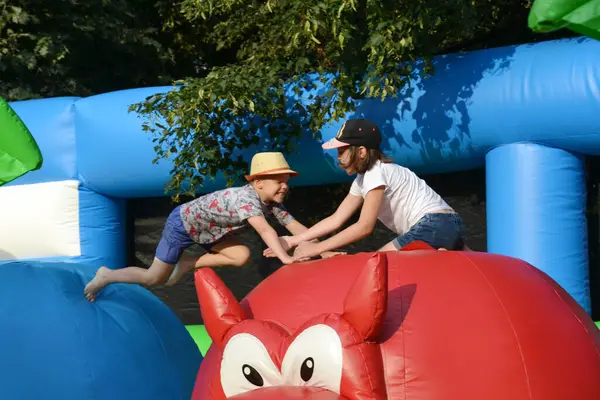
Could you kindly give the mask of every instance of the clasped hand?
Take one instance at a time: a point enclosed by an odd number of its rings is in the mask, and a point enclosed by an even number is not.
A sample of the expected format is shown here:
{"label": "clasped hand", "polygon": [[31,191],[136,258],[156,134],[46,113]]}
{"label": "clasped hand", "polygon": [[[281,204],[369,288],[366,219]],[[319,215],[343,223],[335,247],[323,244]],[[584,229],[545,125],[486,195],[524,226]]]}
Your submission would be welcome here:
{"label": "clasped hand", "polygon": [[[293,256],[294,261],[305,261],[319,254],[315,252],[317,244],[311,241],[307,242],[296,243],[292,236],[280,236],[279,240],[285,252],[289,252],[290,249],[296,247]],[[327,258],[339,255],[344,255],[348,253],[344,252],[327,251],[320,254],[321,258]],[[272,257],[277,257],[270,247],[263,251],[263,256],[271,258]]]}
{"label": "clasped hand", "polygon": [[[291,237],[292,236],[279,236],[279,241],[283,248],[284,252],[289,252],[289,250],[295,246]],[[273,251],[269,246],[268,248],[263,251],[263,256],[271,258],[273,257],[277,257]]]}

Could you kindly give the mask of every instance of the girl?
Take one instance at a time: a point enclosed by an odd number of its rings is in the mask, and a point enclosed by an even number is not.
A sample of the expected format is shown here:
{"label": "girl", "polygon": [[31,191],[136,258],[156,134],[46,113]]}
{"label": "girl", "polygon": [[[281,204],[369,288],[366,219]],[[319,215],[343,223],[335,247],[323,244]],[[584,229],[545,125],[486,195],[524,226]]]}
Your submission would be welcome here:
{"label": "girl", "polygon": [[[420,240],[437,249],[461,250],[464,248],[463,229],[461,218],[442,198],[414,173],[408,169],[393,163],[380,151],[381,134],[376,124],[363,118],[345,121],[335,137],[323,145],[324,149],[337,149],[339,165],[350,175],[357,174],[348,194],[334,213],[300,234],[280,238],[285,247],[295,247],[294,256],[296,260],[308,259],[326,251],[342,247],[364,238],[371,234],[378,219],[398,236],[377,251],[398,250],[412,241]],[[360,208],[360,217],[358,221],[337,234],[321,242],[311,242],[311,240],[321,237],[339,229]]]}

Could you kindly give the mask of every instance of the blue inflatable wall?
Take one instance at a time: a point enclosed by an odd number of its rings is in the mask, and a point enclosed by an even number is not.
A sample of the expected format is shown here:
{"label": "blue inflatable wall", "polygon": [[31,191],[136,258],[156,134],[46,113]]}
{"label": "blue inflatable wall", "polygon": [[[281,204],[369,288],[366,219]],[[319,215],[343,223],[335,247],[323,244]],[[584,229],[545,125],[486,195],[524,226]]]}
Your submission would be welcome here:
{"label": "blue inflatable wall", "polygon": [[[492,49],[464,54],[441,56],[436,59],[436,74],[428,80],[414,80],[398,99],[363,101],[350,117],[363,116],[378,122],[384,135],[383,149],[397,162],[421,173],[441,173],[487,166],[488,176],[489,251],[522,258],[546,272],[564,286],[586,310],[590,311],[584,206],[583,164],[580,155],[600,155],[600,43],[591,39],[578,38]],[[14,181],[10,185],[23,185],[67,179],[78,180],[81,194],[79,227],[81,234],[81,252],[67,257],[70,261],[85,257],[88,262],[119,267],[125,262],[122,211],[122,199],[164,195],[164,185],[169,180],[170,162],[151,164],[154,157],[152,138],[141,130],[142,119],[127,111],[128,106],[156,93],[168,91],[172,87],[155,87],[114,92],[85,98],[58,98],[11,103],[39,142],[45,159],[43,168]],[[333,152],[324,152],[307,131],[300,144],[300,153],[289,156],[289,163],[301,173],[292,183],[297,186],[337,183],[351,179],[335,165]],[[334,136],[343,120],[322,129],[324,141]],[[224,180],[219,178],[206,184],[205,191],[223,187]],[[243,152],[248,161],[254,151],[264,149],[267,143]],[[516,143],[536,143],[535,150],[527,146],[506,147]],[[573,180],[566,185],[558,184],[559,179]]]}
{"label": "blue inflatable wall", "polygon": [[516,143],[497,147],[488,152],[486,165],[487,195],[487,228],[494,233],[488,240],[489,246],[494,252],[502,254],[516,254],[532,264],[540,266],[583,305],[590,305],[588,286],[588,253],[587,242],[585,162],[582,156],[561,149],[530,143]]}

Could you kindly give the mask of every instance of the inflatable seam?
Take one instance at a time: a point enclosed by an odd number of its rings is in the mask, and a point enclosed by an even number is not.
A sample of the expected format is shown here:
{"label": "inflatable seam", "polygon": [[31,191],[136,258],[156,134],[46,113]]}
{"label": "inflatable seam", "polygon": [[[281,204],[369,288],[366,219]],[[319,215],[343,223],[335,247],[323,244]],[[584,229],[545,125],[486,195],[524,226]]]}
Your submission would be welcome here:
{"label": "inflatable seam", "polygon": [[487,277],[479,267],[471,259],[471,258],[464,254],[460,254],[465,261],[476,269],[489,287],[491,291],[494,295],[498,301],[508,321],[508,323],[514,335],[519,353],[522,363],[525,376],[526,384],[530,399],[534,399],[533,398],[530,379],[521,344],[517,333],[515,329],[514,324],[505,306],[497,292]]}
{"label": "inflatable seam", "polygon": [[[122,292],[122,295],[129,301],[133,308],[137,309],[147,322],[154,333],[156,337],[159,342],[167,363],[169,364],[169,371],[176,371],[175,367],[172,363],[168,353],[165,348],[164,344],[161,337],[152,323],[150,319],[147,315],[129,296],[126,292]],[[180,394],[180,398],[182,396],[180,382],[181,384],[179,377],[172,376],[172,380],[177,383],[176,386],[177,390]],[[142,290],[147,290],[146,288]],[[159,301],[158,299],[155,300]]]}
{"label": "inflatable seam", "polygon": [[[96,386],[95,388],[96,379],[93,368],[89,364],[86,357],[81,357],[80,359],[86,366],[89,373],[90,378],[90,385],[92,386],[92,390],[88,391],[91,400],[93,400],[95,397],[94,393],[98,392]],[[60,285],[56,281],[55,277],[49,272],[48,268],[41,268],[48,276],[53,282],[57,289],[62,295],[67,303],[69,302],[67,296],[60,289],[59,291]],[[77,335],[79,338],[83,350],[87,347],[84,342],[80,327],[79,322],[76,318],[72,318],[76,328]]]}

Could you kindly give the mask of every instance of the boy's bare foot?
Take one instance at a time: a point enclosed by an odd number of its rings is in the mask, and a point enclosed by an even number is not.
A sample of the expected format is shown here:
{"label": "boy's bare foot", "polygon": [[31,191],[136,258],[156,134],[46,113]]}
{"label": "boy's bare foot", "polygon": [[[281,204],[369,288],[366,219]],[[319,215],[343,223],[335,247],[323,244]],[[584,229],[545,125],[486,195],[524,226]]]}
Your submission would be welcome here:
{"label": "boy's bare foot", "polygon": [[178,282],[186,273],[194,269],[195,265],[195,261],[187,260],[183,259],[178,263],[176,264],[171,275],[168,280],[165,284],[165,286],[171,286]]}
{"label": "boy's bare foot", "polygon": [[88,283],[84,289],[84,293],[87,300],[93,302],[95,301],[96,295],[99,291],[103,289],[108,283],[107,275],[111,271],[105,267],[100,267],[97,271],[95,277]]}

